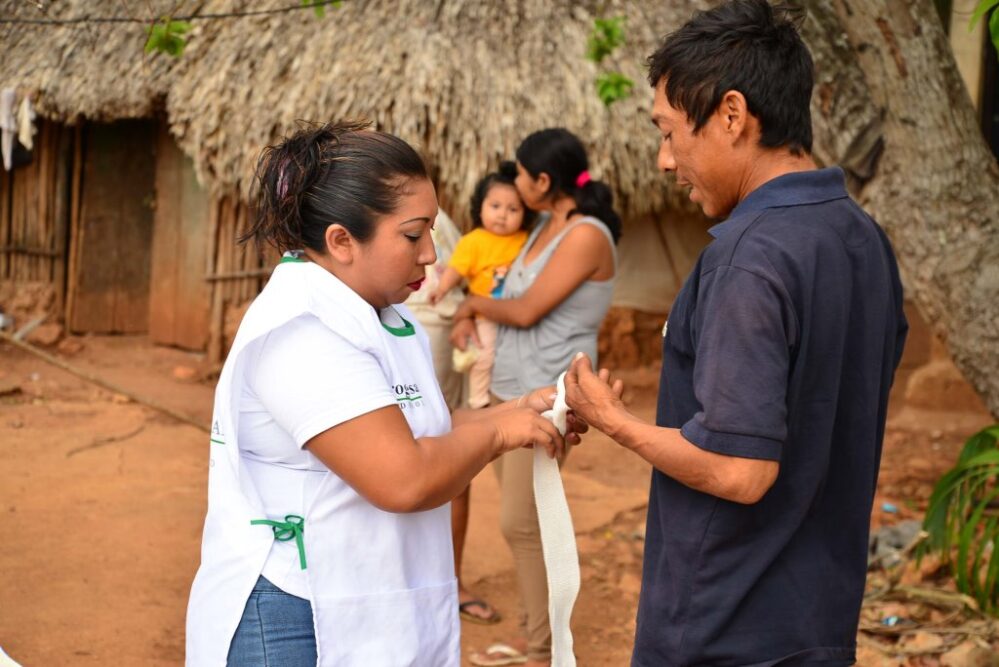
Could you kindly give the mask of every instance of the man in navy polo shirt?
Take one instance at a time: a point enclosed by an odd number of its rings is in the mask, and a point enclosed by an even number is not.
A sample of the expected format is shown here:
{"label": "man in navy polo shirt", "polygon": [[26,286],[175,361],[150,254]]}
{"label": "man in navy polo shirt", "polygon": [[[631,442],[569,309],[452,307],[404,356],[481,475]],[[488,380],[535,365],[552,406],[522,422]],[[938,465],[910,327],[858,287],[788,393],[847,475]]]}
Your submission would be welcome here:
{"label": "man in navy polo shirt", "polygon": [[765,0],[733,0],[700,14],[670,36],[648,60],[655,95],[652,118],[662,137],[657,166],[675,176],[709,217],[728,218],[710,230],[713,237],[675,300],[664,335],[662,372],[656,425],[647,424],[630,414],[585,358],[576,359],[566,379],[568,403],[577,414],[653,465],[643,577],[632,665],[641,667],[690,666],[851,665],[855,659],[856,633],[865,580],[869,519],[877,478],[889,391],[907,331],[896,261],[885,234],[848,195],[839,168],[818,169],[810,156],[812,60],[797,32],[790,9],[769,6]]}

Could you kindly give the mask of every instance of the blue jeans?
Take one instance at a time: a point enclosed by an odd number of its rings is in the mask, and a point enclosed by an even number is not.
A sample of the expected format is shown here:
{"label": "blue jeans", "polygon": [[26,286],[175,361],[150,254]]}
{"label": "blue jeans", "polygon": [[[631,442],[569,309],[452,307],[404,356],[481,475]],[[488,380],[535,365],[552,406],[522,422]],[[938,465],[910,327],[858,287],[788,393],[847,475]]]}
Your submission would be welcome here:
{"label": "blue jeans", "polygon": [[317,660],[317,650],[311,606],[309,601],[286,593],[261,576],[247,601],[242,618],[230,645],[227,664],[233,667],[315,667]]}

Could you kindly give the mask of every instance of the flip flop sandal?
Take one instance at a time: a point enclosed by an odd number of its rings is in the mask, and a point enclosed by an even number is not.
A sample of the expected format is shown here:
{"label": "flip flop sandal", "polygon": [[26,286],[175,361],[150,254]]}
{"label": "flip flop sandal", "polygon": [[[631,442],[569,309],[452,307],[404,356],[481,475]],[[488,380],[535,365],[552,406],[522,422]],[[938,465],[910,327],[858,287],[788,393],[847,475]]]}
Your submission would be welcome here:
{"label": "flip flop sandal", "polygon": [[500,667],[508,665],[518,665],[526,663],[528,659],[526,655],[518,651],[514,648],[504,643],[497,643],[490,646],[482,653],[473,652],[469,658],[470,663],[478,667]]}
{"label": "flip flop sandal", "polygon": [[[459,615],[461,619],[473,623],[487,625],[492,625],[500,622],[502,619],[501,615],[487,603],[483,600],[479,599],[472,599],[459,604]],[[483,617],[473,614],[467,611],[467,607],[474,607],[477,606],[484,610],[491,611],[491,615]]]}

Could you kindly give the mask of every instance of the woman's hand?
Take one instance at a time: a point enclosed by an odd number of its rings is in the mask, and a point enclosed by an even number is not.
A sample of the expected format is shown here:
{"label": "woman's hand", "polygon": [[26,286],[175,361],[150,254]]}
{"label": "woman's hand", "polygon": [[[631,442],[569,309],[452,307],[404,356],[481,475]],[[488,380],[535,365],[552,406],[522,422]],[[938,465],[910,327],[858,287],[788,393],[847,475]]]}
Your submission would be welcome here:
{"label": "woman's hand", "polygon": [[496,456],[521,447],[543,446],[550,458],[561,458],[565,452],[565,441],[554,425],[531,408],[523,407],[497,413],[491,420],[496,432]]}
{"label": "woman's hand", "polygon": [[[544,412],[552,408],[557,394],[555,385],[551,385],[534,390],[524,395],[518,402],[540,413]],[[567,415],[566,432],[564,438],[567,445],[572,446],[578,445],[581,441],[580,435],[588,431],[589,427],[588,423],[570,410]]]}
{"label": "woman's hand", "polygon": [[469,341],[470,340],[481,348],[481,344],[476,331],[474,320],[470,318],[458,319],[453,324],[449,340],[453,346],[463,351],[467,349]]}
{"label": "woman's hand", "polygon": [[565,377],[566,401],[577,417],[601,430],[606,432],[608,420],[608,416],[618,411],[626,411],[621,398],[623,391],[623,384],[621,380],[612,381],[609,370],[603,368],[598,373],[594,373],[589,357],[580,353],[573,361]]}
{"label": "woman's hand", "polygon": [[556,388],[553,384],[549,386],[538,388],[522,396],[518,401],[518,407],[521,405],[532,409],[539,413],[545,412],[553,407],[556,395]]}
{"label": "woman's hand", "polygon": [[474,318],[478,313],[475,307],[476,301],[479,297],[470,294],[460,304],[453,317],[456,320]]}

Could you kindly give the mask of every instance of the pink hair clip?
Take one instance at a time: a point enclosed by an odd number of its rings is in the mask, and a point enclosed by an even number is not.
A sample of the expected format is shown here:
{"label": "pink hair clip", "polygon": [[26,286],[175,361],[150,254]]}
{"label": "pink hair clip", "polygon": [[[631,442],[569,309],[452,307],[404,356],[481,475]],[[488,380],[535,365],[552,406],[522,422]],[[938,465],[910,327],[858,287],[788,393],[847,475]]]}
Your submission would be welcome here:
{"label": "pink hair clip", "polygon": [[583,170],[577,177],[575,183],[577,188],[581,188],[583,187],[592,180],[591,176],[588,170]]}

